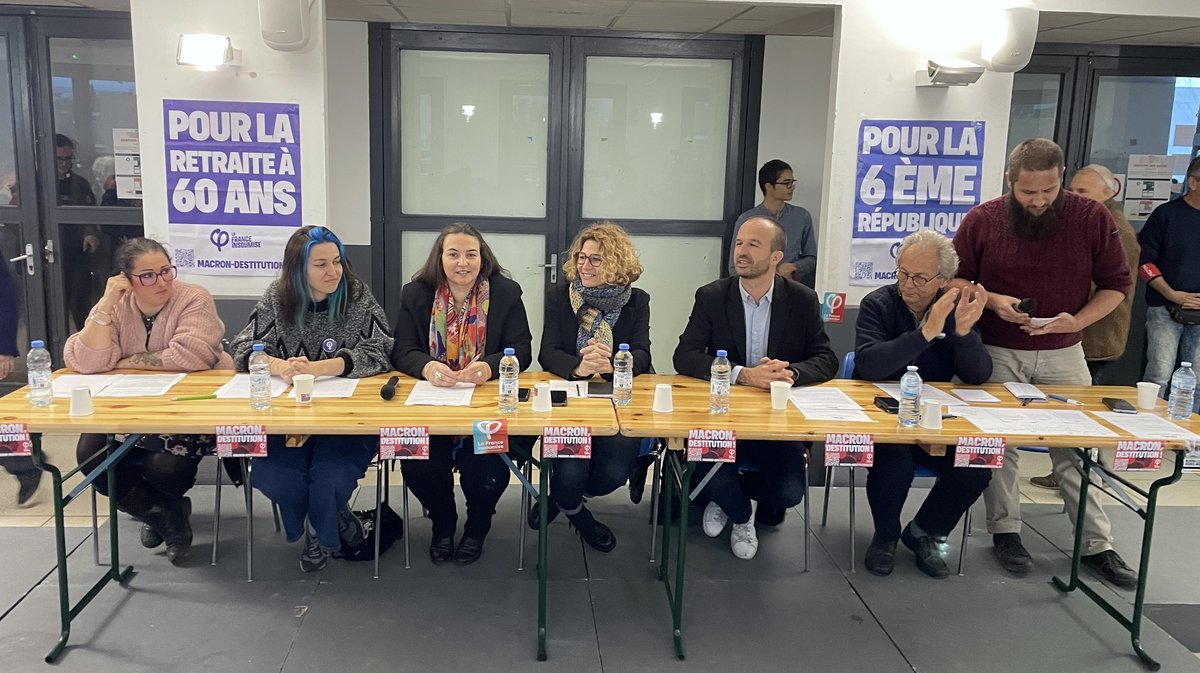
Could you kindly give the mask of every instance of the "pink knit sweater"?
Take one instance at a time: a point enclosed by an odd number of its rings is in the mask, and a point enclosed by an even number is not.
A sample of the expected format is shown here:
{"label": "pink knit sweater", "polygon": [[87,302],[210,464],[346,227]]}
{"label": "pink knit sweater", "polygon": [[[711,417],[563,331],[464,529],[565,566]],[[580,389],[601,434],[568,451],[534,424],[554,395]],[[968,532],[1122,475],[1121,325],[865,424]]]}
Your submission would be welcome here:
{"label": "pink knit sweater", "polygon": [[147,348],[146,330],[140,313],[130,292],[114,306],[112,318],[112,343],[105,348],[93,349],[84,344],[77,333],[68,338],[64,348],[64,359],[67,367],[84,374],[99,373],[112,370],[120,359],[144,352],[161,352],[163,365],[168,370],[184,372],[212,369],[233,369],[232,358],[223,351],[220,341],[224,333],[224,324],[218,317],[213,299],[208,291],[200,286],[176,280],[173,285],[172,296],[155,318]]}

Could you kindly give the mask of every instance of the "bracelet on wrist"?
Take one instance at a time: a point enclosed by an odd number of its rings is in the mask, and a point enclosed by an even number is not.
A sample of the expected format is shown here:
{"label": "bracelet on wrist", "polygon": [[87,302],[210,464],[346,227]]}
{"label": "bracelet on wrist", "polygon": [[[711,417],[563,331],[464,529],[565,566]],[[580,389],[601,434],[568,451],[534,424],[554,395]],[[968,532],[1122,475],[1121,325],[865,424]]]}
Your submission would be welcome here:
{"label": "bracelet on wrist", "polygon": [[111,321],[105,321],[100,319],[95,316],[95,312],[87,317],[86,321],[90,321],[98,325],[107,327],[111,325]]}

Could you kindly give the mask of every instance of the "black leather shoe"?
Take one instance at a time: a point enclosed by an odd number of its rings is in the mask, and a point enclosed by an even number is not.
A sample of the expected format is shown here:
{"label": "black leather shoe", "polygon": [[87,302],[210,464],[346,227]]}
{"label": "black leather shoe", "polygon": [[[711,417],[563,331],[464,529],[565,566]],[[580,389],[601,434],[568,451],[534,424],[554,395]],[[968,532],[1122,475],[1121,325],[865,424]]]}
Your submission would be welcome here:
{"label": "black leather shoe", "polygon": [[453,535],[442,538],[435,538],[430,545],[430,555],[431,561],[435,564],[440,564],[449,561],[453,557],[455,552]]}
{"label": "black leather shoe", "polygon": [[[538,503],[535,499],[527,514],[527,525],[532,530],[539,530],[539,525],[540,508]],[[548,517],[547,522],[548,524],[554,521],[560,513],[560,509],[554,501],[548,498]]]}
{"label": "black leather shoe", "polygon": [[31,500],[37,491],[42,479],[43,472],[40,470],[31,470],[16,474],[19,486],[17,498],[17,503],[18,507],[27,507],[33,504]]}
{"label": "black leather shoe", "polygon": [[652,454],[648,454],[645,456],[639,456],[636,460],[628,483],[629,495],[630,499],[633,504],[637,504],[641,502],[644,492],[646,483],[646,479],[649,467],[655,463],[656,456]]}
{"label": "black leather shoe", "polygon": [[1009,573],[1016,576],[1024,576],[1032,569],[1033,563],[1030,555],[1023,545],[1019,534],[1013,533],[993,534],[993,553],[1004,569]]}
{"label": "black leather shoe", "polygon": [[774,526],[778,526],[783,523],[787,510],[786,508],[774,508],[760,504],[755,509],[754,519],[756,525]]}
{"label": "black leather shoe", "polygon": [[936,579],[945,579],[949,574],[949,569],[944,559],[938,542],[931,536],[917,536],[912,533],[911,524],[902,531],[901,542],[915,554],[916,564],[925,574]]}
{"label": "black leather shoe", "polygon": [[469,537],[464,535],[458,546],[454,556],[455,563],[459,565],[468,565],[473,563],[481,557],[484,540],[480,538]]}
{"label": "black leather shoe", "polygon": [[580,536],[586,543],[597,551],[607,553],[612,551],[616,545],[616,539],[612,529],[597,521],[589,515],[586,521],[582,521],[577,524],[573,523]]}
{"label": "black leather shoe", "polygon": [[1136,588],[1138,579],[1137,573],[1125,563],[1121,557],[1112,549],[1096,554],[1081,557],[1081,563],[1091,569],[1109,582],[1123,588]]}
{"label": "black leather shoe", "polygon": [[163,537],[148,524],[143,524],[140,533],[140,541],[143,547],[149,549],[153,549],[161,545],[164,541]]}
{"label": "black leather shoe", "polygon": [[894,568],[894,561],[896,545],[896,541],[879,541],[874,539],[866,551],[864,562],[865,568],[874,575],[881,576],[886,576],[891,574]]}
{"label": "black leather shoe", "polygon": [[185,496],[178,499],[167,506],[166,526],[161,527],[163,539],[166,544],[166,555],[170,563],[175,566],[183,566],[193,541],[193,534],[190,524],[191,505],[190,498]]}

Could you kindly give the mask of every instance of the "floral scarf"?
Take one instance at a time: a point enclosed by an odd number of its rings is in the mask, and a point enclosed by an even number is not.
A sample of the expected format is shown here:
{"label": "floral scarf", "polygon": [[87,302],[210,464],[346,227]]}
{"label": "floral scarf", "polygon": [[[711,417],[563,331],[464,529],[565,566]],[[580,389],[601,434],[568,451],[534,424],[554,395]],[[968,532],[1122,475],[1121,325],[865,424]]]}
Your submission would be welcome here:
{"label": "floral scarf", "polygon": [[611,348],[614,347],[612,329],[631,295],[631,286],[608,285],[590,288],[584,286],[578,278],[569,285],[569,300],[579,322],[579,328],[577,334],[577,352],[586,346],[591,337]]}
{"label": "floral scarf", "polygon": [[465,311],[456,306],[447,283],[440,284],[435,294],[432,308],[429,335],[429,353],[437,360],[446,364],[454,371],[460,371],[484,354],[486,346],[486,326],[490,297],[490,285],[486,279],[480,279],[468,294]]}

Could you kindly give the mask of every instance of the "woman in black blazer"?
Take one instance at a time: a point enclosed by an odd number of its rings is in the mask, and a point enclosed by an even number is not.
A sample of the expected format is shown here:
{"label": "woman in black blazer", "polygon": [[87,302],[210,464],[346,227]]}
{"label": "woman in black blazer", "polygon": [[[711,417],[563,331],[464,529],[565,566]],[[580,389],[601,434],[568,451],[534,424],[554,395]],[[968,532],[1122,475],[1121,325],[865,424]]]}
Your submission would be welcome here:
{"label": "woman in black blazer", "polygon": [[[576,236],[563,265],[568,284],[546,297],[544,327],[538,361],[545,370],[570,381],[597,377],[612,380],[612,355],[620,344],[627,344],[633,356],[633,376],[652,371],[649,332],[649,295],[630,286],[643,272],[631,239],[621,227],[609,221],[588,226]],[[564,511],[583,539],[592,547],[606,553],[617,545],[613,531],[593,517],[584,503],[587,498],[609,494],[628,480],[641,445],[641,439],[618,436],[593,438],[593,452],[590,461],[572,458],[553,459],[549,519]],[[536,529],[539,515],[536,504],[529,514],[528,523]]]}
{"label": "woman in black blazer", "polygon": [[[520,286],[509,278],[476,228],[464,223],[452,223],[442,230],[423,266],[402,289],[401,308],[394,331],[395,344],[390,358],[395,369],[445,388],[460,382],[481,383],[497,378],[504,348],[514,348],[522,370],[528,367],[532,356],[531,337]],[[434,564],[452,560],[463,566],[479,559],[497,504],[509,481],[509,471],[499,454],[475,455],[470,439],[435,435],[431,440],[429,460],[404,460],[402,466],[405,481],[430,515],[433,531],[430,555]],[[456,548],[454,542],[458,517],[454,496],[452,470],[457,465],[468,512],[463,535]],[[534,440],[513,437],[509,444],[532,444]]]}

